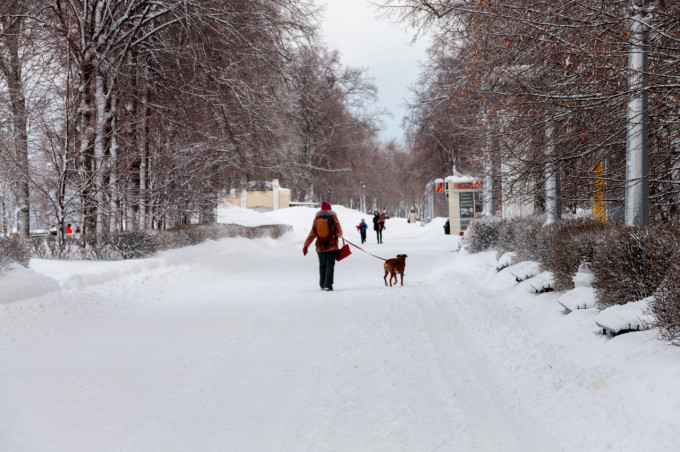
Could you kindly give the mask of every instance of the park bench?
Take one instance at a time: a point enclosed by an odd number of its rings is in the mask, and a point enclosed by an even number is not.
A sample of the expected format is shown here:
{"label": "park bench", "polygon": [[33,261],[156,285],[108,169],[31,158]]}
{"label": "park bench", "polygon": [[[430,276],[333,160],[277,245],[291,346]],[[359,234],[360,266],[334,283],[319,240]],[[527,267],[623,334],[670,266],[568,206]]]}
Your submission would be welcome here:
{"label": "park bench", "polygon": [[654,320],[653,316],[650,312],[649,305],[650,297],[639,301],[631,302],[621,305],[617,305],[604,309],[595,319],[596,325],[602,329],[603,334],[607,334],[613,337],[625,333],[645,330],[650,328],[654,325]]}

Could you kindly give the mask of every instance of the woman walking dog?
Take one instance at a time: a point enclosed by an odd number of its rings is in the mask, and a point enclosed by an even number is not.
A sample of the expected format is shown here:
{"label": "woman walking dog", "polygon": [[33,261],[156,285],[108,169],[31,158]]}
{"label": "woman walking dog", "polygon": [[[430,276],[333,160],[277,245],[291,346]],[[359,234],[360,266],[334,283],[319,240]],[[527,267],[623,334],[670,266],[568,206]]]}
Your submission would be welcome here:
{"label": "woman walking dog", "polygon": [[338,239],[343,236],[343,232],[336,214],[332,209],[330,203],[324,201],[321,204],[321,209],[316,213],[312,228],[303,246],[303,255],[307,254],[309,245],[316,237],[316,242],[315,246],[319,261],[319,284],[321,289],[325,291],[333,291],[334,269],[335,263],[338,253]]}

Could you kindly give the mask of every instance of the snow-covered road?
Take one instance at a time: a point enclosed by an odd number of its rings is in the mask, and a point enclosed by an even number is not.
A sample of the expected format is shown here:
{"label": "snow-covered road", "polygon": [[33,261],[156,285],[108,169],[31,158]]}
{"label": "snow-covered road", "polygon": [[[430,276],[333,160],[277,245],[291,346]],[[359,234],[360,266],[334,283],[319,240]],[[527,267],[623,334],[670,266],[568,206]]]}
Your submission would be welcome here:
{"label": "snow-covered road", "polygon": [[[0,336],[0,451],[13,451],[670,451],[675,449],[680,438],[680,399],[660,409],[657,400],[677,396],[677,392],[658,395],[655,391],[670,391],[666,378],[659,377],[658,387],[650,387],[654,377],[626,363],[634,353],[599,334],[585,311],[563,316],[552,295],[522,295],[495,275],[493,254],[456,254],[456,238],[443,235],[440,223],[421,227],[390,219],[383,244],[378,246],[369,231],[368,251],[386,257],[408,253],[404,287],[385,288],[381,261],[358,251],[336,266],[335,292],[318,290],[316,256],[302,257],[301,244],[314,211],[300,208],[270,216],[293,225],[296,232],[278,240],[229,239],[165,253],[147,261],[108,263],[74,263],[34,262],[34,269],[61,281],[61,294],[1,305],[3,327]],[[354,240],[359,213],[338,209],[347,237]],[[658,368],[677,376],[680,360],[676,349],[660,351],[674,366]],[[651,338],[630,342],[629,350]]]}

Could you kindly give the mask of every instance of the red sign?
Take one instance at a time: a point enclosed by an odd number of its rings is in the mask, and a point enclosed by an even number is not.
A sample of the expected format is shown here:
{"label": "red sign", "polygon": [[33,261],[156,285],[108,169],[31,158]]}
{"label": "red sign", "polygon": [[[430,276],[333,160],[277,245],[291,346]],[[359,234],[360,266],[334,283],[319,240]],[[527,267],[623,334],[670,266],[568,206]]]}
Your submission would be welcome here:
{"label": "red sign", "polygon": [[438,193],[442,193],[444,189],[444,183],[442,182],[438,182],[436,186],[436,192]]}
{"label": "red sign", "polygon": [[482,183],[480,182],[465,182],[463,183],[454,183],[454,189],[457,190],[474,190],[481,189],[482,187]]}

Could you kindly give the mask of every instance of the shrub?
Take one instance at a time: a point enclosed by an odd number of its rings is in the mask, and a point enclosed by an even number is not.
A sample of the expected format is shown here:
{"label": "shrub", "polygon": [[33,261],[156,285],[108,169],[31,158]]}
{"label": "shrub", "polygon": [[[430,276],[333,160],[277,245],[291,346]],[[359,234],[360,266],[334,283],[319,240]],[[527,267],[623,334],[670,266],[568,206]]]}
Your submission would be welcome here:
{"label": "shrub", "polygon": [[544,267],[553,273],[555,284],[555,290],[569,290],[574,287],[573,278],[581,264],[591,267],[597,237],[600,232],[604,231],[605,224],[586,218],[574,218],[576,219],[562,220],[554,223],[552,250],[552,255]]}
{"label": "shrub", "polygon": [[480,218],[472,220],[469,224],[464,238],[467,250],[472,253],[484,251],[496,246],[498,235],[498,227],[502,221],[498,217],[492,216],[485,216]]}
{"label": "shrub", "polygon": [[539,261],[538,248],[538,236],[546,220],[546,215],[533,215],[531,216],[517,219],[513,221],[514,227],[514,241],[516,256],[518,262],[527,261]]}
{"label": "shrub", "polygon": [[675,261],[669,268],[666,277],[663,282],[655,293],[650,306],[656,318],[661,337],[672,342],[675,345],[680,345],[680,262]]}
{"label": "shrub", "polygon": [[555,267],[554,260],[555,252],[554,247],[554,243],[556,232],[561,228],[561,221],[557,221],[543,226],[538,234],[537,241],[537,248],[538,260],[540,263],[542,268],[549,271]]}
{"label": "shrub", "polygon": [[595,248],[592,267],[595,278],[594,283],[599,307],[603,308],[617,304],[640,300],[653,294],[665,279],[666,273],[677,253],[680,233],[677,229],[667,226],[630,227],[618,225],[608,228],[600,237]]}
{"label": "shrub", "polygon": [[76,238],[67,237],[66,243],[77,243],[79,246],[80,259],[95,260],[117,260],[121,258],[119,254],[115,249],[113,242],[113,237],[118,233],[109,234],[107,233],[97,237],[93,235],[86,235]]}
{"label": "shrub", "polygon": [[238,225],[212,223],[214,224],[188,225],[182,226],[162,231],[151,230],[120,232],[102,235],[96,238],[90,235],[68,235],[63,242],[54,236],[33,239],[32,249],[35,254],[43,258],[70,259],[112,260],[139,258],[144,257],[159,251],[178,248],[227,237],[235,237],[239,236],[251,238],[262,237],[278,237],[293,229],[288,225],[267,225],[255,227],[250,227]]}
{"label": "shrub", "polygon": [[116,233],[111,235],[109,240],[111,249],[122,259],[128,259],[141,258],[150,255],[158,250],[158,244],[155,235],[152,231],[132,231]]}
{"label": "shrub", "polygon": [[496,247],[497,252],[495,258],[500,259],[505,253],[512,252],[516,252],[515,232],[517,219],[503,219],[498,226],[498,231]]}
{"label": "shrub", "polygon": [[10,264],[15,262],[25,267],[29,266],[31,255],[31,245],[29,240],[20,238],[16,235],[10,235],[12,236],[0,238],[0,273],[3,273],[7,269]]}

